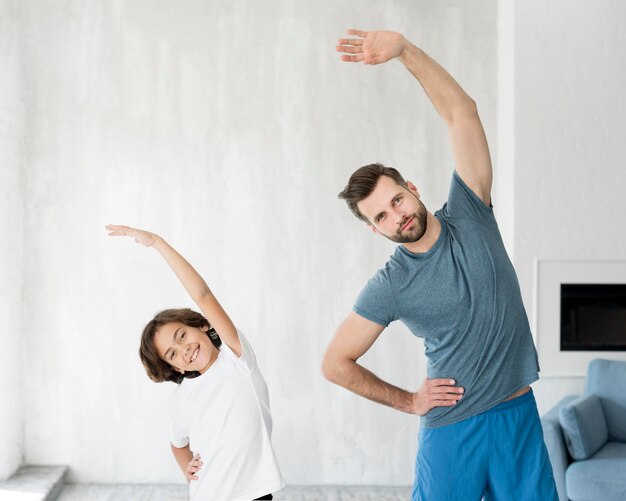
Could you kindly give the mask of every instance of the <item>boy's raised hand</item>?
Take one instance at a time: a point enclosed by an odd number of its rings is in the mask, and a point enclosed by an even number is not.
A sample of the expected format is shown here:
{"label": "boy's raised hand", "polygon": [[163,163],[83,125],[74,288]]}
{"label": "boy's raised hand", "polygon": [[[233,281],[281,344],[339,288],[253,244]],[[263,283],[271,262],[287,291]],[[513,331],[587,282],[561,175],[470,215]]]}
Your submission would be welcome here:
{"label": "boy's raised hand", "polygon": [[347,29],[347,35],[355,35],[361,38],[353,38],[349,39],[345,38],[339,39],[336,47],[336,51],[345,53],[351,55],[342,55],[341,60],[347,62],[360,62],[371,65],[382,64],[394,58],[401,56],[407,42],[402,34],[390,31],[372,31],[368,32],[354,29]]}
{"label": "boy's raised hand", "polygon": [[194,480],[198,480],[198,478],[195,474],[201,469],[203,463],[202,462],[200,454],[197,454],[193,456],[192,460],[188,463],[185,475],[188,482],[189,481]]}
{"label": "boy's raised hand", "polygon": [[142,230],[122,225],[113,225],[109,224],[105,226],[109,236],[125,236],[134,238],[136,242],[148,247],[153,246],[159,238],[158,235]]}

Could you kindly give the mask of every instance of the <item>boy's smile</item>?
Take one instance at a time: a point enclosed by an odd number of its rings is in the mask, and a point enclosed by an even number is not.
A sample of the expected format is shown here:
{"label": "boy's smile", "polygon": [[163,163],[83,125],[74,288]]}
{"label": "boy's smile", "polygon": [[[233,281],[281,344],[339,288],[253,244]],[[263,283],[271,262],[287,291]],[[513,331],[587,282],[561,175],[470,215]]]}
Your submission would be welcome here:
{"label": "boy's smile", "polygon": [[217,356],[218,351],[207,336],[208,326],[200,328],[188,326],[180,322],[171,322],[160,327],[157,331],[154,338],[154,344],[161,358],[175,370],[182,373],[189,371],[197,371],[202,374],[211,366]]}

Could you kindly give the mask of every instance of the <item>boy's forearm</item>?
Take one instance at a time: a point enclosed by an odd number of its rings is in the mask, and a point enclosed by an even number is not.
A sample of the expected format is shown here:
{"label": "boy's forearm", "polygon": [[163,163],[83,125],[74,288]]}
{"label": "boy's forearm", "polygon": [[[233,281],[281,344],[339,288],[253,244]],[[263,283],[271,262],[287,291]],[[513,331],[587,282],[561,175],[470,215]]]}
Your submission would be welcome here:
{"label": "boy's forearm", "polygon": [[201,298],[206,294],[210,294],[210,290],[203,278],[200,275],[185,258],[181,255],[162,238],[158,237],[156,242],[153,246],[161,255],[176,275],[193,300],[197,302]]}
{"label": "boy's forearm", "polygon": [[188,445],[183,448],[179,448],[175,447],[170,443],[173,454],[183,473],[186,476],[187,466],[192,459],[193,455]]}
{"label": "boy's forearm", "polygon": [[405,46],[399,59],[420,83],[439,114],[447,123],[451,123],[455,117],[464,114],[476,114],[476,106],[474,102],[450,74],[440,65],[423,51],[407,40]]}

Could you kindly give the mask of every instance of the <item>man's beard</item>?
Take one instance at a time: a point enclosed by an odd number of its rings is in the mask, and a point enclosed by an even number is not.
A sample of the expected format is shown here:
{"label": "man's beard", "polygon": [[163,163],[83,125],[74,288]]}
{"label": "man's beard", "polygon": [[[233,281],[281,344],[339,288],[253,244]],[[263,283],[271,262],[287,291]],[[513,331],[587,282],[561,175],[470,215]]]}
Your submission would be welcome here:
{"label": "man's beard", "polygon": [[[417,242],[425,233],[427,228],[427,210],[420,200],[420,206],[416,212],[403,219],[398,225],[398,229],[395,234],[387,237],[392,241],[396,243],[401,243],[401,244]],[[402,232],[403,227],[411,218],[413,219],[412,223],[414,227],[413,229]]]}

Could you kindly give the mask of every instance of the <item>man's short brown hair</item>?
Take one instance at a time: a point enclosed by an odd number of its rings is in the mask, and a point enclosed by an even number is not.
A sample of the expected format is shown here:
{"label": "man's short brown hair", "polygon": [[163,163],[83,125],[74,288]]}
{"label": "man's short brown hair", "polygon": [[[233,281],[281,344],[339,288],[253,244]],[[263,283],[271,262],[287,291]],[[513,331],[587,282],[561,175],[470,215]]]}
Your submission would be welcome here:
{"label": "man's short brown hair", "polygon": [[338,196],[341,199],[345,200],[349,208],[356,217],[370,224],[366,217],[358,210],[357,203],[366,198],[372,193],[380,177],[385,176],[392,178],[399,186],[406,187],[406,182],[401,174],[394,167],[387,167],[379,163],[374,163],[362,167],[356,170],[351,176],[346,187]]}

